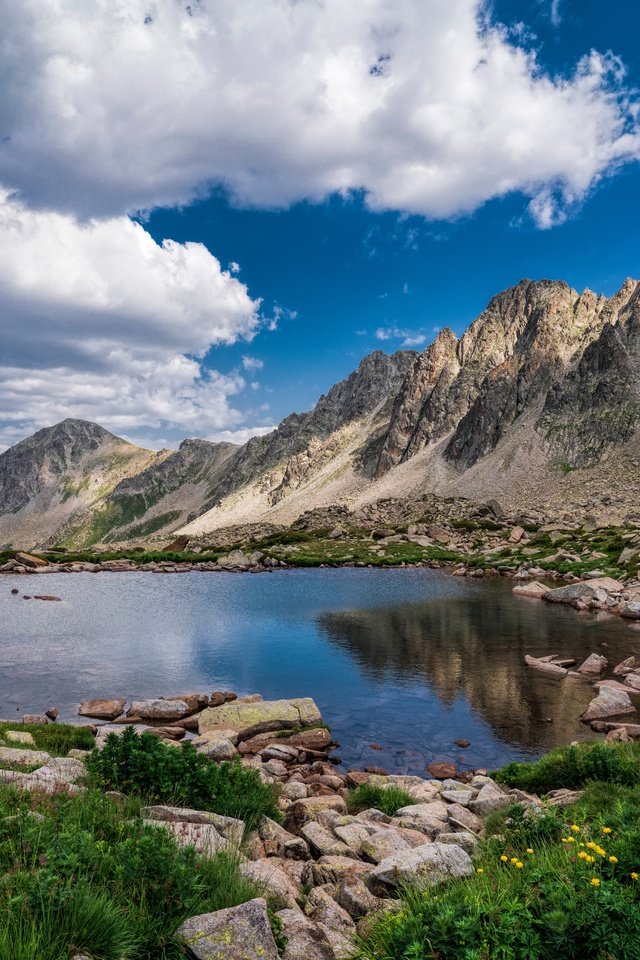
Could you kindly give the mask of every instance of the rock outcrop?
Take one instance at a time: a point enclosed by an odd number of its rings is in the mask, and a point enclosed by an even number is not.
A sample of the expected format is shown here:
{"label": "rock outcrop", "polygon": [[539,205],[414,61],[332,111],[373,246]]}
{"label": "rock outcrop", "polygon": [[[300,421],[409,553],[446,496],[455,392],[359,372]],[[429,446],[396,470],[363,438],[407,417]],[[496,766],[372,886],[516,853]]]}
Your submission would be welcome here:
{"label": "rock outcrop", "polygon": [[[171,534],[197,535],[240,523],[287,525],[312,508],[327,510],[347,503],[363,516],[375,501],[404,500],[434,494],[500,502],[512,511],[543,508],[558,518],[580,520],[591,509],[618,522],[637,512],[633,492],[640,460],[640,283],[630,280],[610,299],[587,290],[580,294],[562,282],[524,280],[494,297],[461,338],[445,328],[421,354],[406,349],[389,356],[377,351],[366,357],[349,377],[332,387],[309,413],[289,415],[267,436],[252,438],[242,446],[185,440],[177,451],[154,454],[125,443],[94,424],[70,420],[38,433],[0,455],[0,541],[27,546],[53,537],[77,545]],[[582,503],[575,518],[566,501]]]}

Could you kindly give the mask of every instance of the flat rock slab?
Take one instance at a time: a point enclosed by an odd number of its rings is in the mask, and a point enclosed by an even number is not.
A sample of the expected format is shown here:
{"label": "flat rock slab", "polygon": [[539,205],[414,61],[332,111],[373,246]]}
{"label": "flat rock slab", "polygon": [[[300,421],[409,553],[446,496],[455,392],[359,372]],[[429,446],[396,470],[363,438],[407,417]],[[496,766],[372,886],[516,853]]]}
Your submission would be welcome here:
{"label": "flat rock slab", "polygon": [[631,714],[637,712],[626,692],[606,686],[601,686],[598,692],[598,696],[592,700],[580,718],[584,722],[604,719]]}
{"label": "flat rock slab", "polygon": [[289,700],[260,701],[249,703],[238,700],[205,710],[199,715],[199,733],[203,734],[221,728],[229,728],[238,732],[240,739],[246,739],[259,733],[301,726],[307,726],[321,722],[322,718],[318,707],[311,698],[297,698]]}
{"label": "flat rock slab", "polygon": [[84,700],[80,705],[78,709],[78,715],[97,719],[110,720],[114,720],[122,715],[127,700],[118,698],[119,699],[94,699]]}
{"label": "flat rock slab", "polygon": [[48,753],[41,751],[31,750],[9,747],[0,747],[0,764],[6,763],[23,768],[35,767],[47,764],[52,758]]}
{"label": "flat rock slab", "polygon": [[527,655],[524,658],[527,666],[539,672],[554,678],[561,679],[567,675],[567,669],[549,661],[543,660]]}
{"label": "flat rock slab", "polygon": [[267,904],[263,898],[257,898],[239,906],[193,917],[183,923],[176,932],[176,939],[187,947],[196,960],[279,960],[277,948],[271,929],[267,912]]}
{"label": "flat rock slab", "polygon": [[592,653],[577,669],[579,673],[592,674],[601,674],[607,669],[608,663],[607,659],[603,656],[595,653]]}
{"label": "flat rock slab", "polygon": [[433,885],[453,877],[467,876],[473,873],[472,863],[468,854],[459,846],[434,842],[417,847],[383,860],[369,875],[367,882],[371,890],[375,893],[395,890],[405,885],[418,882],[422,884]]}

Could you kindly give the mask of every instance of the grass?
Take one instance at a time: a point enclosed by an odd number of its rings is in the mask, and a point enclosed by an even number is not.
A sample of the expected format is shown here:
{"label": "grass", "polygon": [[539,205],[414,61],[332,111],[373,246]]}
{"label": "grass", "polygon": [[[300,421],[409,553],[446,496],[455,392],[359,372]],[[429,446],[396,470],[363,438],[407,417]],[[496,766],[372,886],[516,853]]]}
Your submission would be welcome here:
{"label": "grass", "polygon": [[[95,739],[89,728],[85,726],[72,725],[53,723],[44,725],[28,724],[20,724],[9,722],[0,722],[0,740],[3,745],[24,749],[35,749],[45,751],[56,756],[67,756],[71,749],[93,750],[95,743]],[[8,731],[27,732],[31,734],[35,742],[35,746],[18,743],[13,743],[5,739],[4,734]]]}
{"label": "grass", "polygon": [[276,795],[272,786],[261,781],[256,771],[242,766],[239,761],[228,763],[211,762],[197,752],[189,742],[177,748],[166,745],[154,735],[146,732],[138,736],[133,727],[128,727],[121,735],[109,734],[101,750],[95,750],[85,761],[92,785],[106,790],[118,790],[128,795],[141,798],[150,803],[167,803],[211,811],[245,820],[248,829],[255,828],[263,815],[280,821],[281,815],[276,805]]}
{"label": "grass", "polygon": [[625,786],[640,785],[640,744],[634,742],[613,744],[596,741],[556,749],[536,761],[530,763],[512,762],[495,774],[495,779],[510,786],[541,795],[555,789],[565,788],[578,789],[591,782],[598,781]]}
{"label": "grass", "polygon": [[41,799],[0,787],[0,960],[66,960],[75,953],[85,953],[98,960],[184,960],[183,948],[174,940],[174,931],[187,917],[236,905],[259,894],[255,886],[239,873],[237,861],[226,853],[209,858],[197,856],[193,848],[179,848],[167,831],[144,824],[139,815],[139,804],[130,801],[122,809],[100,793],[91,791],[79,799],[61,795]]}
{"label": "grass", "polygon": [[[624,785],[618,781],[626,779],[630,756],[625,744],[612,744],[604,748],[619,759],[599,768],[596,762],[589,772],[605,779],[589,779],[581,799],[570,808],[550,807],[535,815],[516,805],[505,808],[486,820],[487,838],[481,842],[471,876],[434,887],[406,889],[399,912],[383,914],[358,946],[358,960],[576,960],[640,960],[640,784]],[[552,766],[558,770],[556,750]]]}
{"label": "grass", "polygon": [[394,815],[401,808],[414,804],[416,799],[409,793],[397,787],[384,788],[368,784],[363,784],[350,792],[347,801],[349,813],[356,813],[368,809],[375,808],[390,816]]}

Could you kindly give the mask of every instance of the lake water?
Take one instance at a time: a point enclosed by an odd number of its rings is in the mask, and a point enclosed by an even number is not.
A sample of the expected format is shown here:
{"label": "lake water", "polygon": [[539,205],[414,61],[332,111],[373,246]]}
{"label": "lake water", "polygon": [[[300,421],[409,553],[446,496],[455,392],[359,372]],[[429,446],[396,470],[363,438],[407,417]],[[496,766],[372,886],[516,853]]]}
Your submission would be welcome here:
{"label": "lake water", "polygon": [[[507,761],[534,756],[556,744],[590,735],[577,718],[593,694],[588,683],[545,679],[524,667],[523,656],[557,653],[583,659],[593,651],[606,654],[613,665],[640,648],[637,629],[606,614],[596,617],[537,601],[513,598],[509,581],[456,578],[429,569],[350,569],[284,570],[264,575],[192,573],[165,576],[146,573],[66,574],[0,578],[0,717],[9,718],[58,706],[61,719],[73,720],[80,699],[97,696],[143,697],[230,688],[239,694],[258,692],[266,699],[297,696],[313,696],[341,746],[339,753],[346,765],[381,765],[391,772],[421,773],[431,760],[455,759],[461,767],[495,767]],[[56,593],[63,603],[24,602],[22,593]],[[464,752],[452,743],[462,737],[472,742]]]}

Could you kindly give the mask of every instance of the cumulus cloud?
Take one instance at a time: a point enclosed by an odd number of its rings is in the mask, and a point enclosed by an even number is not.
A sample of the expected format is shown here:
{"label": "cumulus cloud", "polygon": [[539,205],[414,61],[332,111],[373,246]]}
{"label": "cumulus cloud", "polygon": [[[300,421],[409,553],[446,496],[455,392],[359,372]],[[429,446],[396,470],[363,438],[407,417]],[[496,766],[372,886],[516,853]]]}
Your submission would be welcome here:
{"label": "cumulus cloud", "polygon": [[242,357],[242,362],[243,368],[247,371],[254,371],[258,370],[263,369],[264,363],[261,359],[246,355]]}
{"label": "cumulus cloud", "polygon": [[245,286],[221,268],[217,259],[200,243],[155,242],[142,226],[125,216],[82,222],[67,214],[30,210],[6,193],[0,196],[0,329],[4,343],[0,363],[0,423],[5,424],[1,439],[6,443],[40,425],[71,416],[97,420],[109,428],[131,435],[140,430],[166,432],[168,425],[186,432],[230,427],[241,422],[243,417],[229,403],[246,385],[240,375],[226,376],[204,368],[202,358],[212,345],[233,343],[239,338],[251,339],[259,325],[259,302],[251,299]]}
{"label": "cumulus cloud", "polygon": [[558,209],[583,197],[601,176],[640,154],[637,118],[620,63],[610,54],[587,53],[569,76],[553,77],[543,71],[525,40],[490,22],[483,0],[376,0],[353,4],[338,0],[206,0],[20,0],[0,0],[3,28],[0,40],[0,182],[19,189],[28,203],[94,217],[186,202],[222,183],[238,203],[279,207],[305,198],[319,200],[335,192],[363,191],[372,210],[394,209],[441,219],[472,211],[491,198],[518,191],[532,200],[531,213],[547,226],[551,202]]}

